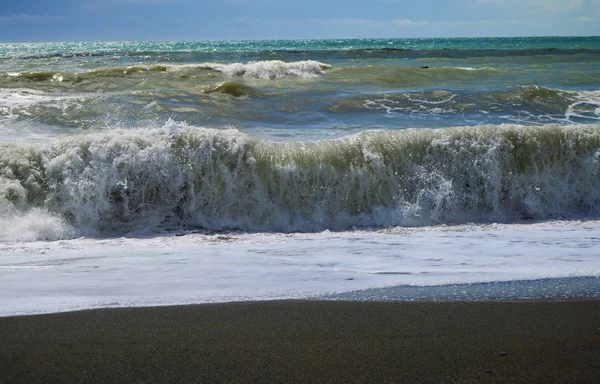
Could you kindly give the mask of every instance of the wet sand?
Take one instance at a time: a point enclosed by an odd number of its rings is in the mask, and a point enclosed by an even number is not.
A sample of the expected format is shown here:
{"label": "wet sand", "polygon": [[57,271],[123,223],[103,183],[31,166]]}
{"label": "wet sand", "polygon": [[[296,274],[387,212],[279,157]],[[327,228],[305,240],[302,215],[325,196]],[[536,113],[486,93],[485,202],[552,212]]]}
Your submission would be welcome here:
{"label": "wet sand", "polygon": [[107,309],[44,315],[0,318],[0,383],[34,382],[55,383],[90,382],[113,383],[474,383],[600,383],[600,300],[554,302],[384,302],[274,301],[144,308]]}

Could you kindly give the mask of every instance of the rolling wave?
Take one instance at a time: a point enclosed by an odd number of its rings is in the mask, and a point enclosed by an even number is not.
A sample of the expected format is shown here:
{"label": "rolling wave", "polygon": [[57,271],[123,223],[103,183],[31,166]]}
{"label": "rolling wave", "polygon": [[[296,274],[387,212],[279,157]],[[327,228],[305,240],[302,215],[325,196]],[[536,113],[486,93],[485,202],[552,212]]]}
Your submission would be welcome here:
{"label": "rolling wave", "polygon": [[48,146],[35,147],[14,143],[0,144],[0,215],[5,223],[16,223],[42,211],[51,227],[63,229],[48,237],[120,232],[138,228],[182,226],[199,227],[211,230],[236,229],[259,231],[318,231],[326,229],[341,230],[355,227],[381,227],[594,216],[600,214],[600,125],[562,127],[553,125],[531,127],[508,125],[409,131],[394,133],[372,131],[336,140],[278,143],[253,139],[239,131],[197,128],[170,121],[162,129],[120,130],[67,138]]}
{"label": "rolling wave", "polygon": [[[51,82],[61,83],[86,84],[93,80],[99,82],[109,78],[125,78],[164,72],[169,72],[177,78],[186,80],[190,78],[190,74],[195,75],[200,75],[207,70],[219,72],[226,76],[233,77],[246,77],[264,79],[276,79],[289,77],[294,78],[304,78],[315,77],[323,74],[325,70],[330,69],[330,65],[311,60],[294,62],[285,62],[276,60],[226,64],[218,63],[209,63],[178,65],[171,65],[157,64],[144,66],[114,67],[82,72],[37,71],[9,72],[0,73],[0,85],[5,84]],[[196,80],[198,76],[194,76],[191,80]],[[211,76],[205,76],[205,80],[211,78]]]}
{"label": "rolling wave", "polygon": [[409,59],[430,58],[451,58],[458,59],[465,58],[492,57],[521,57],[532,56],[565,55],[587,54],[594,55],[600,54],[600,49],[591,49],[555,48],[551,47],[549,48],[515,49],[451,49],[447,48],[437,49],[416,49],[394,48],[383,48],[348,50],[334,52],[330,51],[321,52],[323,55],[332,54],[348,56],[355,56],[358,58],[368,57],[379,58],[405,58]]}
{"label": "rolling wave", "polygon": [[230,76],[244,76],[265,79],[276,79],[284,77],[298,77],[302,78],[309,77],[314,77],[322,74],[325,69],[331,68],[331,66],[323,63],[312,60],[287,63],[279,60],[273,60],[269,61],[263,61],[243,63],[233,63],[229,64],[211,63],[200,64],[198,67],[215,70]]}
{"label": "rolling wave", "polygon": [[431,68],[420,68],[404,66],[386,65],[371,65],[369,66],[358,66],[334,68],[327,73],[327,79],[329,80],[352,84],[375,84],[380,86],[393,87],[419,87],[432,86],[454,81],[478,81],[505,73],[507,71],[499,70],[490,67],[474,68],[443,67]]}
{"label": "rolling wave", "polygon": [[[437,119],[445,120],[436,126],[514,123],[533,125],[597,123],[600,119],[600,91],[569,91],[532,86],[528,87],[513,87],[507,90],[456,90],[451,87],[425,90],[407,90],[392,92],[366,92],[349,94],[321,91],[328,86],[326,76],[296,86],[289,92],[271,88],[262,81],[244,81],[240,78],[221,77],[219,82],[190,81],[178,88],[173,87],[168,92],[147,88],[116,90],[112,92],[94,92],[102,83],[90,84],[73,92],[62,92],[51,89],[44,91],[29,88],[0,89],[0,117],[22,122],[45,124],[54,132],[68,134],[69,129],[110,129],[116,126],[131,126],[130,119],[151,120],[164,120],[170,117],[197,125],[207,124],[207,119],[212,120],[213,127],[246,120],[269,122],[291,119],[301,120],[303,112],[310,118],[309,126],[319,123],[326,127],[336,121],[342,121],[349,126],[373,118],[386,120],[381,128],[395,130],[408,122],[413,127],[426,126]],[[7,123],[0,126],[15,132],[22,131],[17,137],[23,137],[27,133]],[[117,86],[125,89],[130,83],[121,80]],[[144,77],[141,81],[145,85],[151,82]],[[174,81],[162,79],[163,84],[167,80],[170,86]],[[307,92],[316,96],[307,99]],[[134,126],[145,126],[145,122]]]}

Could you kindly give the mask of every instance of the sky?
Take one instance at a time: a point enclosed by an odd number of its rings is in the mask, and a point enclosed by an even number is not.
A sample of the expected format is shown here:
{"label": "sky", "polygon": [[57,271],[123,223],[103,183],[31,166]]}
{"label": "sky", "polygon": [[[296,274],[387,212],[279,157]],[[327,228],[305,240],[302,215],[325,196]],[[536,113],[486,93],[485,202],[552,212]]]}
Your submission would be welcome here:
{"label": "sky", "polygon": [[199,0],[10,0],[0,8],[0,42],[70,41],[202,40],[346,38],[397,37],[564,36],[600,36],[600,0]]}

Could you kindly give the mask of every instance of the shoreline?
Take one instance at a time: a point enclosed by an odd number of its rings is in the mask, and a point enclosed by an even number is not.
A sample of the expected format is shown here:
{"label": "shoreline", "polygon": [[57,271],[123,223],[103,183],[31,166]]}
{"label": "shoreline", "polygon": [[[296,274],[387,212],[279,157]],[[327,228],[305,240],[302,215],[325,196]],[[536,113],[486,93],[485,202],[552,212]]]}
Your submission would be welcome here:
{"label": "shoreline", "polygon": [[[199,299],[195,301],[129,301],[126,305],[116,297],[102,301],[82,303],[78,305],[65,305],[64,302],[53,308],[27,306],[27,310],[15,310],[14,305],[23,304],[23,300],[30,300],[34,293],[15,301],[8,301],[0,306],[0,318],[26,316],[33,316],[107,309],[118,309],[230,304],[238,302],[317,301],[376,302],[520,302],[553,301],[589,301],[600,300],[600,276],[572,276],[529,279],[431,285],[408,285],[404,284],[345,291],[336,293],[326,293],[309,295],[255,298],[251,297],[206,301]],[[12,307],[12,312],[6,309]]]}
{"label": "shoreline", "polygon": [[488,382],[541,383],[591,383],[596,381],[600,372],[600,300],[575,300],[398,302],[295,300],[242,302],[130,308],[111,308],[0,318],[0,370],[3,383],[56,382],[196,382],[219,383],[264,382],[341,383],[350,382],[391,383],[421,382],[442,383]]}

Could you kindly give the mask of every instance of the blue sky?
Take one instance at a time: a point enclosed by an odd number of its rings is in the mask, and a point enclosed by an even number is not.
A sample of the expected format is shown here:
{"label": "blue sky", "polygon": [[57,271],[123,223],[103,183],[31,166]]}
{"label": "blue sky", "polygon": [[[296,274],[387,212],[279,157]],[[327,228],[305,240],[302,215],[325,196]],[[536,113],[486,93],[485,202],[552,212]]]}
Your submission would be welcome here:
{"label": "blue sky", "polygon": [[434,37],[600,35],[600,0],[313,0],[52,0],[19,0],[6,3],[0,8],[0,42],[50,41],[179,40],[201,40],[380,37]]}

